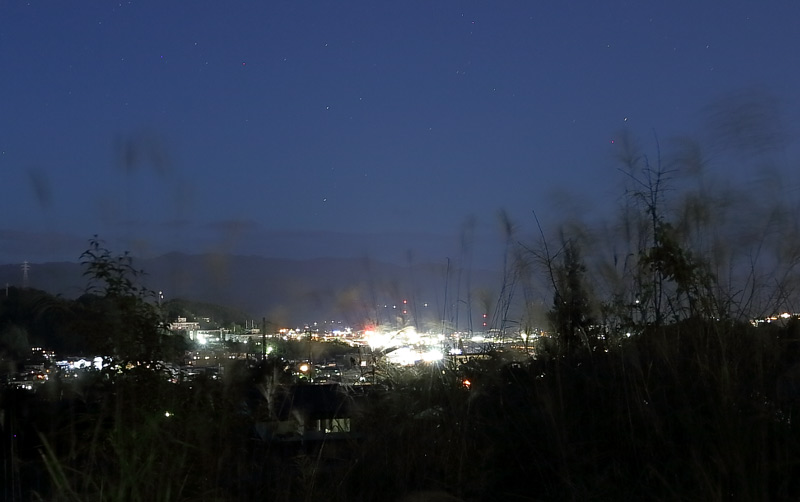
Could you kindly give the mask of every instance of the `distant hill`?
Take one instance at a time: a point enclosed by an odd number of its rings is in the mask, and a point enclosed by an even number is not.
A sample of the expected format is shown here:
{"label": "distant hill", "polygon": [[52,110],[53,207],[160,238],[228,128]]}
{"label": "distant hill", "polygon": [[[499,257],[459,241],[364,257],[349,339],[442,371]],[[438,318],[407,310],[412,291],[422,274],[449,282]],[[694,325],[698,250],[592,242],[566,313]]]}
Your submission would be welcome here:
{"label": "distant hill", "polygon": [[[266,317],[273,322],[287,325],[331,321],[357,325],[370,321],[391,322],[398,318],[423,323],[440,323],[443,317],[468,327],[467,284],[471,284],[474,323],[481,317],[474,292],[479,289],[487,291],[483,296],[496,299],[503,279],[499,273],[480,270],[458,272],[455,266],[443,262],[401,266],[377,262],[367,259],[330,258],[324,259],[296,260],[217,254],[198,255],[172,253],[151,259],[134,260],[134,267],[145,271],[144,283],[151,289],[163,292],[165,300],[179,298],[231,307],[245,312],[255,319]],[[30,263],[28,286],[70,298],[75,298],[84,292],[86,281],[81,266],[75,262]],[[22,286],[23,270],[17,265],[0,265],[0,281],[4,284]]]}

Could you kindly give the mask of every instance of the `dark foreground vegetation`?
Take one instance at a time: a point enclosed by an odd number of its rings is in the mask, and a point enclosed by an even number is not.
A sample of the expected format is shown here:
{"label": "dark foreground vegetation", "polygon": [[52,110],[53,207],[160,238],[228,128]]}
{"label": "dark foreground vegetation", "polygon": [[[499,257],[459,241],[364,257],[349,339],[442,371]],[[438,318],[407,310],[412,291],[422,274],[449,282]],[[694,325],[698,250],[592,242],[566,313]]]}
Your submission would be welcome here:
{"label": "dark foreground vegetation", "polygon": [[265,439],[257,428],[276,419],[269,403],[277,378],[275,359],[253,368],[235,366],[222,380],[200,379],[178,385],[149,370],[130,371],[110,379],[100,372],[90,373],[77,383],[47,382],[36,395],[8,389],[3,396],[3,494],[6,500],[357,500],[394,500],[415,491],[443,491],[466,500],[796,500],[800,493],[800,437],[796,424],[800,403],[800,372],[796,363],[800,346],[800,324],[760,327],[696,321],[655,329],[624,341],[610,350],[509,363],[500,353],[459,366],[429,366],[382,374],[386,384],[349,398],[351,433],[335,440],[303,443]]}

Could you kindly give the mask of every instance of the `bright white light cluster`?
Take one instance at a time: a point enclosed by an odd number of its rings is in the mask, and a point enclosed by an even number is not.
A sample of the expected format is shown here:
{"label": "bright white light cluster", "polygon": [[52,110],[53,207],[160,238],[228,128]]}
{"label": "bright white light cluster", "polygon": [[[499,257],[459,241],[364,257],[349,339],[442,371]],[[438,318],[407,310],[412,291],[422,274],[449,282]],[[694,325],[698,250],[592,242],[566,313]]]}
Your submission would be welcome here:
{"label": "bright white light cluster", "polygon": [[421,354],[422,356],[422,360],[426,362],[432,362],[439,361],[443,359],[443,355],[441,351],[433,349]]}
{"label": "bright white light cluster", "polygon": [[443,357],[442,351],[433,347],[441,346],[444,337],[440,334],[419,334],[414,327],[407,327],[400,330],[387,332],[369,331],[364,332],[364,341],[374,350],[381,350],[386,351],[386,358],[390,363],[400,365],[412,365],[420,361],[429,362],[440,361]]}
{"label": "bright white light cluster", "polygon": [[421,361],[429,363],[438,361],[442,359],[443,355],[441,351],[434,349],[426,350],[428,351],[415,350],[409,347],[402,347],[387,353],[386,358],[390,363],[403,366],[409,366]]}

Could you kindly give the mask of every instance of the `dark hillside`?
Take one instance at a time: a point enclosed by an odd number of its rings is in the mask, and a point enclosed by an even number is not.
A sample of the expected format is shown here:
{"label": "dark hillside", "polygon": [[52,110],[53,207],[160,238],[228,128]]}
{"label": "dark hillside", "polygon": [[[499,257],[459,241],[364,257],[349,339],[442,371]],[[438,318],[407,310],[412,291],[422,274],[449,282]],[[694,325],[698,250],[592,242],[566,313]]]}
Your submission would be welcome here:
{"label": "dark hillside", "polygon": [[[447,289],[449,309],[448,317],[454,317],[453,310],[458,298],[462,309],[461,321],[466,327],[466,271],[462,273],[461,292],[458,292],[458,272],[452,264],[448,274],[447,261],[401,266],[377,262],[367,259],[329,259],[295,260],[212,254],[196,255],[172,253],[154,259],[134,260],[133,266],[145,272],[143,281],[151,290],[163,292],[164,300],[179,299],[222,305],[242,311],[256,320],[264,316],[281,323],[298,324],[326,319],[356,324],[368,319],[380,322],[394,322],[394,306],[406,299],[409,311],[417,312],[417,321],[440,322],[444,311],[445,293]],[[28,286],[68,298],[76,298],[84,292],[86,283],[81,266],[76,263],[33,263],[28,271]],[[499,290],[501,278],[498,273],[475,269],[470,275],[472,290],[482,289],[489,292]],[[0,265],[0,281],[15,286],[22,285],[22,271],[19,264]],[[476,319],[480,314],[476,311],[472,313]]]}

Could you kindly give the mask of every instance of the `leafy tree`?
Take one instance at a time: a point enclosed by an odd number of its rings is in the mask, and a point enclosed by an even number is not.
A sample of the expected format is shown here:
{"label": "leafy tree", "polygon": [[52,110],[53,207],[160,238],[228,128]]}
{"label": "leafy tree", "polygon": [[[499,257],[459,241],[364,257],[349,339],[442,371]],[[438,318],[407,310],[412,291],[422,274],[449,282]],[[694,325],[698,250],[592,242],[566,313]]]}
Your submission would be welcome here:
{"label": "leafy tree", "polygon": [[669,223],[661,222],[656,226],[656,234],[655,245],[642,257],[641,264],[653,271],[664,281],[668,281],[674,285],[674,293],[666,296],[665,300],[672,314],[675,321],[698,316],[709,317],[715,316],[720,310],[714,308],[714,301],[713,296],[710,292],[713,278],[704,265],[688,250],[683,248],[677,240],[673,227]]}
{"label": "leafy tree", "polygon": [[8,358],[15,361],[20,361],[27,357],[30,353],[29,339],[28,332],[26,328],[16,324],[9,324],[0,329],[0,359]]}
{"label": "leafy tree", "polygon": [[124,365],[128,363],[172,360],[182,354],[181,348],[186,345],[170,338],[177,335],[170,335],[162,315],[155,302],[156,294],[138,283],[143,271],[134,268],[132,258],[128,253],[113,255],[96,236],[90,240],[90,246],[81,256],[81,263],[85,268],[84,276],[88,277],[87,293],[78,300],[82,308],[81,327],[88,335],[94,349]]}
{"label": "leafy tree", "polygon": [[553,268],[555,290],[553,303],[553,307],[549,314],[550,322],[556,334],[561,349],[565,352],[573,352],[583,345],[590,345],[590,337],[594,341],[595,321],[592,311],[589,293],[585,279],[586,268],[581,259],[579,248],[575,241],[569,240],[563,249],[562,264]]}
{"label": "leafy tree", "polygon": [[[82,345],[81,336],[70,329],[71,320],[74,316],[73,302],[47,293],[43,291],[27,288],[23,289],[11,287],[6,295],[0,299],[0,332],[17,333],[16,328],[23,330],[25,334],[25,341],[24,346],[40,346],[61,352],[73,352],[75,348]],[[9,344],[21,347],[14,339],[19,340],[18,336],[8,337],[0,334],[0,345]],[[18,354],[24,359],[30,355],[27,348]]]}

